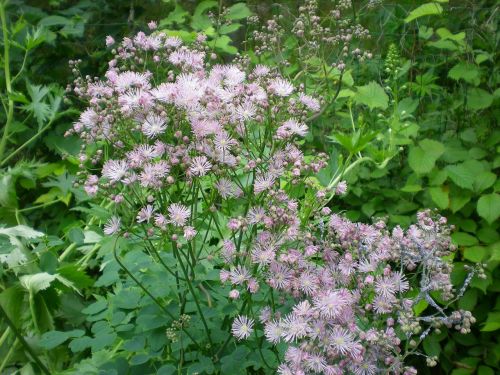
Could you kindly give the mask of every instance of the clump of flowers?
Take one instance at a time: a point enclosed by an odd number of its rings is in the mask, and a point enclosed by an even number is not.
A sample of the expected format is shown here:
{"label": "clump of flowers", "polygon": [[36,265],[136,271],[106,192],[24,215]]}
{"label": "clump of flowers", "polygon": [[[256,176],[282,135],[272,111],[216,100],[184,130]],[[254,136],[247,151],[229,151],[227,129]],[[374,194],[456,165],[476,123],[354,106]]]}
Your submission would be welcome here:
{"label": "clump of flowers", "polygon": [[[386,371],[409,374],[415,373],[403,363],[433,327],[452,326],[466,333],[473,319],[468,311],[447,312],[448,305],[456,296],[450,281],[451,264],[443,259],[453,250],[445,220],[424,212],[418,218],[418,223],[405,231],[400,228],[389,231],[381,221],[373,225],[352,223],[325,207],[331,196],[345,194],[346,182],[326,188],[319,187],[314,175],[327,165],[325,154],[305,154],[300,145],[308,130],[307,118],[320,110],[320,102],[271,68],[261,65],[253,66],[243,57],[233,64],[219,65],[214,62],[201,34],[190,46],[153,28],[150,36],[140,31],[134,38],[126,38],[119,44],[108,38],[114,56],[103,79],[79,76],[74,80],[73,92],[88,104],[71,131],[82,139],[80,182],[90,196],[109,200],[112,213],[102,229],[106,235],[121,236],[140,243],[145,251],[170,274],[176,276],[179,310],[178,321],[187,322],[184,303],[188,295],[196,303],[196,315],[203,324],[207,342],[212,343],[212,333],[205,317],[200,294],[217,290],[218,302],[224,289],[227,303],[238,304],[240,313],[229,327],[221,316],[218,328],[231,332],[238,341],[249,339],[260,329],[270,343],[286,342],[289,346],[278,370],[279,374],[373,374]],[[221,284],[214,282],[205,288],[197,273],[200,262],[207,262],[220,271]],[[432,314],[424,316],[415,314],[414,306],[424,300]],[[169,338],[187,325],[170,323]],[[176,264],[166,264],[164,253],[173,254]],[[413,343],[408,350],[400,344],[404,341]],[[74,72],[78,75],[78,63],[73,63]],[[206,247],[207,239],[216,245]]]}

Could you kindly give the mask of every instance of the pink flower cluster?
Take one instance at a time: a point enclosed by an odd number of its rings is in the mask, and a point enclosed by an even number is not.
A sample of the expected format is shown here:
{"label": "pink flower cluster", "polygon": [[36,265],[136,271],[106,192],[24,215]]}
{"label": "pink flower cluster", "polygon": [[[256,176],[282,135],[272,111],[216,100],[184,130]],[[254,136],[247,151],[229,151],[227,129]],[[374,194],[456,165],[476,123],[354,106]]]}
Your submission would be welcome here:
{"label": "pink flower cluster", "polygon": [[[69,134],[77,134],[82,140],[80,181],[88,195],[107,198],[112,204],[112,216],[103,228],[104,234],[139,238],[148,252],[182,249],[182,255],[174,257],[185,272],[184,282],[196,278],[195,266],[202,261],[210,261],[220,272],[221,283],[231,285],[227,298],[247,308],[233,322],[232,333],[239,340],[250,338],[253,331],[260,328],[270,343],[286,342],[289,347],[277,373],[372,374],[386,371],[413,374],[413,369],[405,367],[403,360],[408,353],[399,347],[401,342],[426,337],[428,328],[446,324],[466,331],[473,319],[468,312],[447,313],[433,297],[437,292],[444,301],[455,298],[450,279],[451,265],[442,258],[450,253],[449,232],[444,219],[434,220],[428,211],[419,215],[418,223],[405,231],[398,227],[390,232],[381,221],[373,225],[353,223],[326,208],[328,193],[342,195],[348,186],[342,181],[330,193],[319,187],[314,175],[327,164],[325,154],[303,155],[298,142],[308,133],[306,118],[320,109],[319,101],[270,68],[261,65],[253,66],[244,57],[229,65],[211,65],[202,35],[188,47],[179,38],[167,36],[150,23],[151,34],[140,33],[117,44],[111,37],[107,39],[108,46],[115,48],[104,79],[78,76],[74,83],[74,93],[88,104]],[[427,303],[432,315],[417,316],[412,308],[420,301]],[[205,245],[207,235],[218,236],[218,249]],[[262,292],[267,298],[264,303],[251,303],[253,296]],[[73,70],[78,75],[78,66],[74,63]]]}

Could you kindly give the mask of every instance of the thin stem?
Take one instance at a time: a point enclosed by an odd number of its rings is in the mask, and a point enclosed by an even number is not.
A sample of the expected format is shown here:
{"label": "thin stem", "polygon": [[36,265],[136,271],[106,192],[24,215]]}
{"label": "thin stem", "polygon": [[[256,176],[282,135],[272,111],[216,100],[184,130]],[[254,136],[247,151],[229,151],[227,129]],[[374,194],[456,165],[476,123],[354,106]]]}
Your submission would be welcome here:
{"label": "thin stem", "polygon": [[[184,265],[180,256],[177,257],[177,258],[182,271],[187,283],[189,289],[192,295],[203,325],[207,335],[207,338],[211,347],[211,351],[213,351],[213,344],[211,338],[209,329],[197,296],[190,280],[186,269]],[[176,242],[172,242],[173,251],[178,254]]]}
{"label": "thin stem", "polygon": [[3,373],[3,370],[9,361],[14,352],[19,340],[16,338],[14,342],[9,349],[4,359],[0,365],[0,374]]}
{"label": "thin stem", "polygon": [[[3,58],[4,62],[4,70],[5,82],[6,90],[8,98],[8,107],[5,126],[4,127],[2,137],[0,140],[0,159],[2,161],[5,150],[9,134],[11,124],[12,124],[14,112],[14,103],[12,99],[12,91],[10,71],[10,44],[8,32],[6,16],[5,9],[7,1],[0,1],[0,20],[2,28],[4,47],[4,54]],[[3,161],[1,165],[3,165]]]}
{"label": "thin stem", "polygon": [[35,363],[39,366],[42,372],[47,375],[50,375],[50,373],[46,366],[42,362],[18,330],[15,325],[10,319],[8,315],[3,308],[0,303],[0,314],[5,320],[7,324],[14,333],[19,341],[30,355]]}
{"label": "thin stem", "polygon": [[[132,273],[122,262],[119,258],[117,252],[117,248],[116,244],[117,244],[118,237],[116,237],[113,246],[113,254],[114,258],[118,264],[137,285],[152,299],[159,308],[173,320],[176,320],[173,314],[168,311],[160,302],[157,298],[152,295],[147,289]],[[186,329],[183,326],[182,329],[195,345],[196,345],[200,351],[201,347],[198,343]]]}

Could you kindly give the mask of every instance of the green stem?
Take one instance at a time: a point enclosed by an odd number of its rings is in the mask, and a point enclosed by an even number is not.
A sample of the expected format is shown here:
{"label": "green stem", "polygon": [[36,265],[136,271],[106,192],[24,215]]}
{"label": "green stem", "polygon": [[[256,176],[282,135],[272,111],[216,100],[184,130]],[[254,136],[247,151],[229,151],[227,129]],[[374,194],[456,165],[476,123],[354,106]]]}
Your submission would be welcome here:
{"label": "green stem", "polygon": [[0,374],[3,373],[3,370],[9,361],[14,352],[19,340],[16,338],[14,342],[9,349],[4,359],[0,365]]}
{"label": "green stem", "polygon": [[211,348],[211,353],[213,350],[213,344],[211,338],[209,329],[198,299],[186,269],[182,261],[181,257],[178,253],[177,246],[175,242],[172,243],[174,253],[178,254],[177,258],[182,271],[187,283],[189,289],[192,295],[203,325]]}
{"label": "green stem", "polygon": [[2,137],[0,140],[0,159],[2,161],[5,150],[7,142],[9,135],[10,127],[12,123],[14,112],[14,103],[12,99],[12,91],[10,71],[10,44],[8,32],[6,16],[5,9],[7,1],[0,1],[0,20],[2,28],[4,47],[4,54],[3,58],[4,62],[4,70],[5,82],[6,90],[8,98],[8,107],[5,126],[4,127]]}
{"label": "green stem", "polygon": [[7,328],[4,332],[0,338],[0,347],[1,347],[9,335],[11,330],[10,327],[7,327]]}
{"label": "green stem", "polygon": [[50,373],[46,366],[44,365],[34,351],[26,341],[19,331],[17,329],[15,325],[11,320],[0,303],[0,314],[6,322],[7,324],[14,333],[19,341],[30,355],[35,363],[39,366],[42,372],[47,375],[50,375]]}
{"label": "green stem", "polygon": [[[118,264],[137,285],[150,297],[161,310],[173,320],[176,320],[173,314],[164,307],[157,298],[152,295],[149,291],[132,273],[123,263],[119,258],[117,252],[117,248],[116,244],[117,244],[118,237],[116,237],[113,247],[113,254],[114,258]],[[188,331],[182,326],[182,329],[195,345],[196,345],[200,351],[201,347],[198,343]]]}
{"label": "green stem", "polygon": [[[0,163],[0,167],[4,165],[12,158],[16,155],[42,134],[49,129],[52,124],[56,118],[61,117],[59,116],[53,116],[51,120],[34,135],[14,151],[7,156]],[[7,129],[7,123],[4,132],[4,136],[5,136]],[[2,155],[2,153],[0,153],[0,158]],[[65,112],[61,113],[64,114]]]}

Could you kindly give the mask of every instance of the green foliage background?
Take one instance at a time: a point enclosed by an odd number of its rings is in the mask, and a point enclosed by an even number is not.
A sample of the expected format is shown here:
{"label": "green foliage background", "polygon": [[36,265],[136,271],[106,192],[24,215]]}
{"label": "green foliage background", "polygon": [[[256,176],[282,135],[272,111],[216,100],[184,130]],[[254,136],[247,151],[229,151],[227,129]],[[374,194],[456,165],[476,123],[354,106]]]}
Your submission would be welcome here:
{"label": "green foliage background", "polygon": [[[486,265],[487,280],[474,281],[458,304],[460,308],[471,309],[478,320],[471,334],[465,336],[443,330],[441,334],[429,336],[423,344],[426,354],[440,356],[439,368],[432,369],[433,374],[493,374],[500,371],[500,236],[499,231],[500,201],[500,158],[498,42],[498,4],[494,1],[354,1],[353,17],[369,29],[372,37],[367,46],[374,56],[368,62],[352,64],[341,82],[338,75],[317,77],[338,85],[339,92],[313,124],[306,145],[331,154],[331,170],[363,151],[363,159],[341,176],[349,182],[349,194],[331,206],[354,220],[370,221],[372,217],[386,217],[390,225],[409,225],[420,208],[437,208],[456,228],[452,238],[459,248],[455,260],[454,282],[459,286],[466,276],[464,264],[482,262]],[[4,265],[0,270],[0,303],[19,331],[38,333],[27,340],[37,356],[46,358],[54,372],[77,366],[76,373],[105,373],[103,369],[120,373],[140,373],[141,365],[148,360],[143,352],[145,336],[125,340],[124,348],[131,353],[128,364],[123,360],[108,361],[113,350],[118,350],[115,326],[131,317],[126,312],[141,305],[141,295],[126,284],[113,288],[119,281],[117,268],[99,269],[112,244],[101,237],[95,225],[109,216],[104,205],[93,205],[74,182],[78,167],[79,140],[63,135],[78,115],[78,105],[64,98],[64,90],[71,76],[68,60],[81,59],[84,73],[97,77],[105,71],[109,52],[104,47],[104,38],[110,34],[117,39],[143,29],[149,20],[157,20],[161,28],[189,40],[199,31],[206,31],[214,48],[228,60],[240,50],[252,51],[252,43],[244,43],[251,30],[244,18],[253,13],[265,19],[277,14],[293,14],[301,1],[266,2],[253,0],[242,3],[223,1],[230,9],[225,26],[216,29],[207,14],[221,6],[216,1],[92,0],[11,1],[3,5],[11,54],[8,59],[3,55],[0,83],[4,111],[0,116],[1,125],[8,122],[10,100],[13,108],[11,129],[0,157],[0,254],[10,254],[15,248],[30,259],[24,270]],[[39,373],[39,365],[2,320],[0,324],[0,371],[17,367],[22,374]],[[245,346],[222,359],[221,373],[264,373]],[[291,33],[284,44],[284,53],[291,62],[288,75],[304,69],[295,49],[297,42]],[[157,313],[146,306],[137,313],[146,329],[157,329]],[[187,372],[214,373],[214,366],[200,357]],[[125,261],[153,268],[132,250]],[[150,349],[160,346],[164,337],[155,332],[148,342]],[[5,64],[10,64],[12,87],[7,87]],[[103,318],[110,305],[115,309],[110,321]],[[43,273],[53,275],[41,281],[29,276]],[[261,57],[271,63],[280,63],[273,54]],[[164,365],[157,373],[171,374],[171,365]],[[326,171],[318,180],[327,184],[331,177]],[[431,372],[416,360],[422,374]],[[332,3],[321,1],[326,14]],[[17,226],[15,233],[4,228]],[[214,277],[207,268],[207,278]]]}

